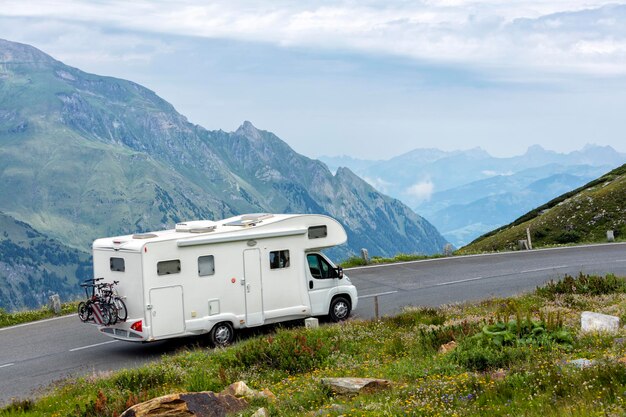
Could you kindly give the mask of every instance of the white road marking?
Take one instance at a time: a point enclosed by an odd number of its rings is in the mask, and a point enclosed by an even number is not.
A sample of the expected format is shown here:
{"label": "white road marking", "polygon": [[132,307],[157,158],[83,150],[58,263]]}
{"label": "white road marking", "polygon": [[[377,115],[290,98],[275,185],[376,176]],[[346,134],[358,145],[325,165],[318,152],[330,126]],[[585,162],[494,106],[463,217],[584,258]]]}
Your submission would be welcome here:
{"label": "white road marking", "polygon": [[9,367],[14,365],[14,363],[7,363],[9,364],[0,365],[0,369],[1,368]]}
{"label": "white road marking", "polygon": [[53,321],[69,318],[75,317],[78,315],[75,313],[73,314],[57,317],[35,321],[21,324],[8,327],[0,328],[0,332],[17,328],[24,327],[37,324]]}
{"label": "white road marking", "polygon": [[373,294],[358,296],[359,299],[371,298],[381,296],[389,295],[394,294],[399,292],[396,290],[393,291],[390,291],[381,293]]}
{"label": "white road marking", "polygon": [[116,340],[110,340],[110,341],[94,344],[80,347],[74,348],[69,350],[69,352],[73,352],[91,348],[109,344],[119,342]]}
{"label": "white road marking", "polygon": [[435,284],[432,286],[442,286],[449,285],[466,282],[480,280],[487,278],[493,278],[491,277],[473,277],[475,278],[471,278],[453,281],[446,282],[442,283]]}
{"label": "white road marking", "polygon": [[539,272],[544,271],[556,269],[565,268],[569,267],[569,265],[556,265],[554,266],[553,266],[541,268],[526,270],[519,271],[520,274],[527,273]]}

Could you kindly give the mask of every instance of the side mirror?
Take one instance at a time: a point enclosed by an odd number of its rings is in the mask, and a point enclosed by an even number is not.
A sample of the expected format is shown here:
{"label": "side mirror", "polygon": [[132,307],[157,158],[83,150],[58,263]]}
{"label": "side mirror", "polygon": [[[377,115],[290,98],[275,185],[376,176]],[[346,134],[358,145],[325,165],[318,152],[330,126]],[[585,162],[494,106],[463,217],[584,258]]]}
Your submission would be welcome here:
{"label": "side mirror", "polygon": [[343,268],[342,267],[338,267],[334,270],[336,270],[336,274],[339,279],[342,279],[344,276]]}

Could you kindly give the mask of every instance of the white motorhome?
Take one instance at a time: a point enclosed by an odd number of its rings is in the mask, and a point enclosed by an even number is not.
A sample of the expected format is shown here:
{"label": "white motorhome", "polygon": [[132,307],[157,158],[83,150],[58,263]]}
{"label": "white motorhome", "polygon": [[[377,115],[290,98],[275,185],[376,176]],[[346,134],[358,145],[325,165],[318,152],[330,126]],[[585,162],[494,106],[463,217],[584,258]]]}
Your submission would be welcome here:
{"label": "white motorhome", "polygon": [[128,341],[149,341],[208,333],[214,345],[226,345],[233,341],[234,330],[295,319],[327,315],[334,321],[344,320],[357,305],[357,290],[346,275],[319,251],[344,243],[348,239],[345,230],[335,219],[321,215],[248,214],[217,221],[197,221],[180,223],[172,230],[98,239],[93,244],[94,276],[108,282],[119,281],[117,288],[127,307],[127,321],[108,326],[99,325],[100,332],[115,338]]}

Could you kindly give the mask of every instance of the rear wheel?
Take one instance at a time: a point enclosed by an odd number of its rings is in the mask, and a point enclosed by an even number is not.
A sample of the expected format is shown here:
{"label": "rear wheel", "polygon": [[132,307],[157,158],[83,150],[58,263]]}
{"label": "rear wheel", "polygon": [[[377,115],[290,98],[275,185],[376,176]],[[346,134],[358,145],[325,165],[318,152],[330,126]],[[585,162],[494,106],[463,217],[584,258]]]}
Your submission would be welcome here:
{"label": "rear wheel", "polygon": [[234,331],[233,327],[230,323],[226,322],[222,322],[215,325],[212,329],[210,333],[210,339],[212,344],[216,347],[224,347],[229,345],[233,342],[234,338]]}
{"label": "rear wheel", "polygon": [[114,300],[114,304],[117,309],[118,320],[124,322],[126,321],[128,315],[126,306],[124,302],[121,298],[115,296]]}
{"label": "rear wheel", "polygon": [[344,297],[340,296],[333,299],[330,305],[329,314],[330,319],[334,322],[338,322],[346,320],[350,316],[351,307],[350,302]]}

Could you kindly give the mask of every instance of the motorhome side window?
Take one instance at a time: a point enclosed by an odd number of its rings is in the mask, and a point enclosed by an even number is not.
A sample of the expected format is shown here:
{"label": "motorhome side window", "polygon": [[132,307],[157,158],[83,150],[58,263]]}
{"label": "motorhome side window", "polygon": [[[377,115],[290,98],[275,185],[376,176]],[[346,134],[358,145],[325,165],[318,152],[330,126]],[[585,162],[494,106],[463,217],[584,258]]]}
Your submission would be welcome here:
{"label": "motorhome side window", "polygon": [[205,256],[200,256],[198,259],[198,272],[199,276],[207,276],[214,275],[215,271],[214,256],[212,255]]}
{"label": "motorhome side window", "polygon": [[121,272],[125,272],[125,261],[123,258],[111,257],[110,260],[110,270],[112,271]]}
{"label": "motorhome side window", "polygon": [[308,238],[310,239],[314,239],[327,237],[327,228],[326,224],[321,226],[313,226],[308,228]]}
{"label": "motorhome side window", "polygon": [[311,275],[314,278],[320,279],[329,278],[334,278],[334,268],[323,258],[317,254],[308,254],[307,259]]}
{"label": "motorhome side window", "polygon": [[289,250],[282,250],[278,251],[270,251],[270,269],[276,269],[285,268],[289,267],[290,261]]}
{"label": "motorhome side window", "polygon": [[181,269],[181,265],[180,260],[169,260],[167,261],[162,261],[157,263],[157,273],[160,277],[160,275],[166,275],[180,273]]}

